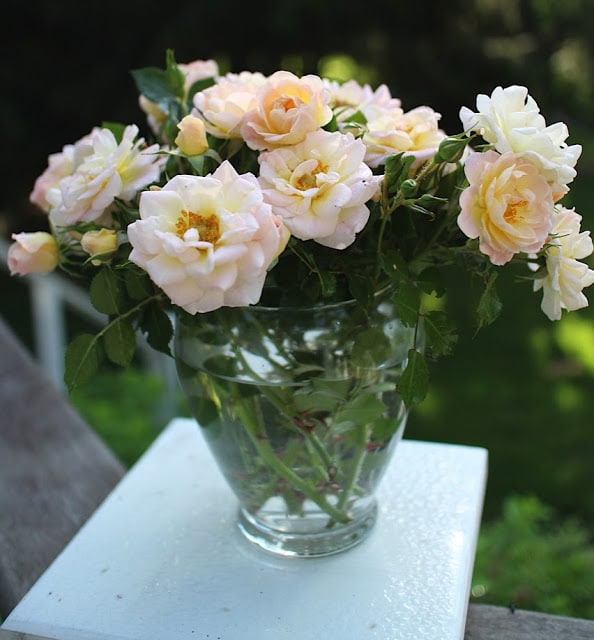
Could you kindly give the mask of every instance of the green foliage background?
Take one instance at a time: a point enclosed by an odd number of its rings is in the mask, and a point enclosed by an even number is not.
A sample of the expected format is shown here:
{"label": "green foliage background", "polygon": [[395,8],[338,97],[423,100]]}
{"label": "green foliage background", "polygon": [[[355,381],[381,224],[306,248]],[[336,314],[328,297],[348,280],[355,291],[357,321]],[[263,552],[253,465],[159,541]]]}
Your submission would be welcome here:
{"label": "green foliage background", "polygon": [[[223,71],[288,69],[298,73],[354,74],[360,81],[385,82],[408,109],[426,103],[442,113],[442,125],[450,134],[459,131],[458,110],[462,105],[473,107],[476,93],[513,83],[527,85],[550,123],[563,119],[570,127],[570,142],[585,146],[570,196],[588,228],[594,228],[594,20],[594,0],[462,0],[417,2],[378,0],[355,7],[336,0],[309,0],[218,3],[182,0],[168,7],[154,0],[99,3],[6,0],[4,4],[0,104],[3,149],[0,232],[7,239],[13,231],[39,230],[46,220],[27,201],[34,180],[46,166],[47,157],[105,120],[144,124],[130,70],[163,63],[165,50],[172,47],[179,62],[216,57]],[[594,392],[594,306],[551,324],[539,310],[540,297],[510,275],[500,291],[505,309],[499,321],[476,334],[474,321],[459,302],[473,292],[452,287],[448,302],[458,319],[463,335],[453,356],[431,364],[431,396],[410,416],[408,438],[461,443],[485,447],[489,452],[489,478],[473,594],[477,599],[592,618],[594,504],[594,440],[592,412]],[[168,419],[158,402],[160,381],[139,374],[114,372],[102,383],[78,392],[73,400],[127,464],[132,464]],[[0,272],[0,312],[27,344],[33,344],[26,287]],[[69,330],[79,329],[80,319],[69,317]],[[177,413],[185,411],[182,402],[171,405]]]}

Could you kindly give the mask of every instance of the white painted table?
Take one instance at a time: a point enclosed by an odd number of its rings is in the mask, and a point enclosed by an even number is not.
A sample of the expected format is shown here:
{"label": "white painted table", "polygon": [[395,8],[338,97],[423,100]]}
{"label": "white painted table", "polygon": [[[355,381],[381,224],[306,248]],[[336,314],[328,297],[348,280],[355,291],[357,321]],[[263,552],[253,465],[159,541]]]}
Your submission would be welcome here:
{"label": "white painted table", "polygon": [[462,640],[487,475],[487,452],[483,448],[402,440],[380,488],[380,516],[369,539],[343,554],[315,559],[279,558],[252,547],[234,526],[237,504],[210,456],[197,426],[190,419],[175,419],[167,427],[1,625],[2,629],[59,640],[259,640],[336,638],[342,640]]}

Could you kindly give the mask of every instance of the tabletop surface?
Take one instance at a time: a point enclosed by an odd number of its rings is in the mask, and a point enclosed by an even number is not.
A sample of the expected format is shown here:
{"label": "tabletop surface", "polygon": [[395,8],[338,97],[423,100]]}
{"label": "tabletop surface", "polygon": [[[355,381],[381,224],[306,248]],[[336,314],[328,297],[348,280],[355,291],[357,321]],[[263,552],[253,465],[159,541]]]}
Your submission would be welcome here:
{"label": "tabletop surface", "polygon": [[172,421],[6,619],[0,629],[59,640],[145,640],[150,639],[269,640],[287,637],[306,640],[327,635],[345,640],[365,638],[399,640],[462,640],[487,475],[487,451],[476,447],[404,440],[400,443],[379,490],[380,513],[372,534],[360,545],[341,554],[317,559],[280,558],[255,548],[243,538],[235,525],[237,504],[211,457],[196,422],[182,417]]}

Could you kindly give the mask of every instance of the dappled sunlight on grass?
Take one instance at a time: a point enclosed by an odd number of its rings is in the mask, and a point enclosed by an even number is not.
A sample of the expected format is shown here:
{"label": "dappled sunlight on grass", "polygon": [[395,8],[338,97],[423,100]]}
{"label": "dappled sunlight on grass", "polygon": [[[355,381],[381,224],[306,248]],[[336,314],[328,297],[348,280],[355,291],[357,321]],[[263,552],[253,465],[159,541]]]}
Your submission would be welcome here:
{"label": "dappled sunlight on grass", "polygon": [[555,337],[558,344],[562,351],[575,360],[592,375],[594,375],[594,322],[584,317],[583,316],[566,316],[555,328]]}

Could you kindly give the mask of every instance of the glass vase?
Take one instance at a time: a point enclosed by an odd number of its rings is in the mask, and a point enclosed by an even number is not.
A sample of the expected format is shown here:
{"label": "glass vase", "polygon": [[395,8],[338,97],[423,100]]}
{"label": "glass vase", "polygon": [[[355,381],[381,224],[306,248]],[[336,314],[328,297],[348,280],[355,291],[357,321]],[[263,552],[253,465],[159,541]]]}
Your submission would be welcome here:
{"label": "glass vase", "polygon": [[247,538],[269,552],[292,556],[322,556],[345,550],[362,541],[372,529],[377,517],[376,489],[404,431],[408,411],[395,388],[416,337],[413,328],[402,326],[387,290],[374,296],[370,306],[351,301],[311,308],[258,306],[222,309],[192,316],[180,311],[176,320],[175,355],[178,375],[191,410],[200,427],[224,477],[239,500],[238,526]]}

